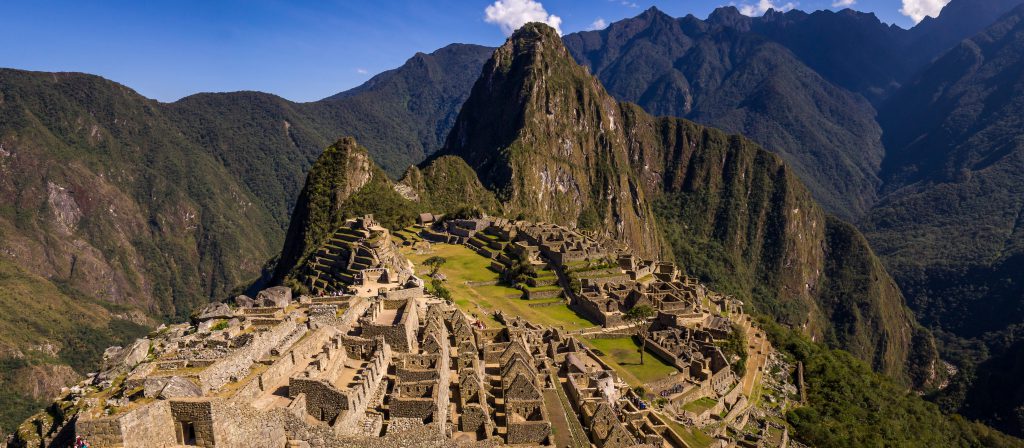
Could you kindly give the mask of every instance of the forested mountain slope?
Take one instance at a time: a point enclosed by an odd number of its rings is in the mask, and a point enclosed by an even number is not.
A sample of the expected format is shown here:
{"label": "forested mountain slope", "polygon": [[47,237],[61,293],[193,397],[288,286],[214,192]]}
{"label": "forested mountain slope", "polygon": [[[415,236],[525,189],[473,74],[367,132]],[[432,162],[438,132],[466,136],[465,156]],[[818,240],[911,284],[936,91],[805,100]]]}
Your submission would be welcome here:
{"label": "forested mountain slope", "polygon": [[1021,371],[1008,353],[1020,353],[1019,328],[1024,319],[1024,158],[1024,5],[979,34],[953,48],[892,98],[880,115],[889,152],[882,169],[886,193],[864,224],[868,236],[897,278],[920,320],[954,335],[983,342],[988,351],[967,355],[951,351],[950,356],[968,358],[955,360],[967,364],[991,354],[996,357],[977,366],[976,378],[961,378],[974,388],[953,400],[973,417],[988,414],[999,427],[1014,434],[1024,434],[1024,391],[1019,382],[1001,380],[1004,370]]}

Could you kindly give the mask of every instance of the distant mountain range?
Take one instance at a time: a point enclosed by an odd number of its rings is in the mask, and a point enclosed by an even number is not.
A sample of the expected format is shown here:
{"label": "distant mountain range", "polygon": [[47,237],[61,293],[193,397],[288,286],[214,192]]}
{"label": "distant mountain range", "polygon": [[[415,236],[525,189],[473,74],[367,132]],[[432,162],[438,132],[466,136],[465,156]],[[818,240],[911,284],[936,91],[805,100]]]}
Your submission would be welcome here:
{"label": "distant mountain range", "polygon": [[[591,72],[613,98],[641,106],[620,106],[621,118],[649,124],[641,136],[612,142],[591,135],[576,143],[600,148],[601,162],[582,166],[630,166],[629,174],[602,168],[592,172],[524,152],[498,160],[482,149],[503,143],[560,149],[561,140],[524,140],[517,132],[545,135],[532,126],[513,127],[525,103],[489,115],[463,117],[452,141],[449,134],[494,48],[457,44],[420,55],[352,90],[310,103],[296,103],[262,92],[197,94],[169,104],[150,100],[121,85],[91,75],[0,70],[0,256],[3,282],[30,286],[40,308],[14,308],[0,320],[3,365],[2,386],[30,408],[62,382],[43,381],[44,388],[15,384],[17,370],[33,365],[74,366],[80,375],[105,346],[166,318],[182,319],[199,303],[222,297],[269,271],[280,247],[307,172],[322,151],[342,135],[353,135],[383,172],[420,192],[433,209],[447,209],[458,196],[477,197],[483,205],[536,213],[538,218],[573,217],[579,225],[610,229],[608,234],[691,262],[692,271],[750,297],[800,297],[765,306],[782,322],[809,324],[808,331],[847,349],[899,378],[942,375],[908,371],[904,365],[913,344],[913,317],[903,315],[900,290],[886,290],[888,276],[855,228],[825,214],[834,214],[862,230],[901,289],[919,322],[939,333],[943,355],[974,372],[936,400],[1016,434],[1024,434],[1024,395],[991,393],[1014,380],[998,375],[1020,350],[1019,328],[1024,322],[1022,218],[1021,91],[1020,0],[951,1],[940,16],[907,30],[883,24],[873,15],[853,11],[775,12],[751,19],[726,6],[704,19],[669,17],[654,9],[599,30],[563,36],[568,53]],[[783,203],[815,216],[814,227],[782,231],[772,226]],[[695,136],[714,139],[723,163],[696,159],[675,145]],[[572,177],[580,203],[562,203],[554,193],[534,204],[523,188],[567,186]],[[579,118],[611,125],[590,115],[609,100],[588,85]],[[832,281],[854,264],[873,287],[860,291]],[[672,115],[750,138],[734,139],[691,123],[650,119],[644,114]],[[73,346],[68,327],[96,335],[87,349]],[[779,260],[798,260],[823,283],[799,282],[805,275]],[[656,175],[623,158],[640,147]],[[59,322],[42,309],[65,309],[73,302],[82,309]],[[603,187],[622,194],[620,202],[597,200]],[[6,287],[0,294],[4,304],[24,300]],[[722,185],[694,183],[703,176],[722,176]],[[69,372],[53,367],[41,377],[66,378]],[[765,250],[785,246],[796,259]],[[734,264],[734,272],[722,272],[723,260]],[[698,253],[724,257],[717,260],[698,259]],[[784,163],[757,149],[758,145],[779,156]],[[750,245],[770,236],[771,245]]]}

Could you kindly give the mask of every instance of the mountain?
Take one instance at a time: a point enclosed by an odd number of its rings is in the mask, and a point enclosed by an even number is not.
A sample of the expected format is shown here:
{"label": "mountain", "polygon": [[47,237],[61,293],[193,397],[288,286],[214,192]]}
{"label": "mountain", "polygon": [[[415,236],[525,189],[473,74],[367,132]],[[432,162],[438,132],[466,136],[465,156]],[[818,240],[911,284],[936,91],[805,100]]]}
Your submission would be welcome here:
{"label": "mountain", "polygon": [[216,157],[264,203],[269,207],[281,229],[286,228],[292,205],[301,188],[304,174],[323,149],[342,135],[354,136],[367,147],[374,160],[392,177],[397,178],[411,165],[418,163],[439,148],[482,65],[493,49],[476,45],[452,44],[429,54],[417,53],[400,67],[377,75],[357,88],[312,103],[294,103],[273,95],[257,92],[243,92],[194,95],[164,106],[185,134]]}
{"label": "mountain", "polygon": [[[270,257],[276,227],[269,212],[207,152],[184,137],[159,104],[113,82],[89,75],[0,70],[0,252],[5,310],[0,326],[12,330],[1,339],[4,376],[34,368],[39,380],[50,385],[40,389],[21,382],[3,388],[16,396],[50,395],[67,381],[92,370],[106,346],[145,332],[159,319],[183,319],[190,309],[228,291],[258,274],[264,261]],[[22,411],[4,405],[2,419]]]}
{"label": "mountain", "polygon": [[927,16],[909,31],[906,55],[909,64],[919,70],[930,64],[933,60],[955,46],[962,40],[975,35],[990,26],[999,18],[1024,2],[1020,0],[951,0],[942,9],[937,17]]}
{"label": "mountain", "polygon": [[[635,105],[616,102],[586,68],[576,64],[551,28],[531,23],[518,30],[487,62],[439,156],[458,156],[476,171],[481,183],[496,194],[505,214],[589,229],[644,254],[675,258],[685,269],[727,292],[752,301],[756,309],[848,350],[894,377],[923,382],[931,338],[915,324],[899,291],[855,228],[825,213],[787,164],[751,141],[681,119],[652,117]],[[923,358],[912,360],[912,345]]]}
{"label": "mountain", "polygon": [[[634,18],[614,23],[604,30],[572,34],[565,37],[566,45],[577,60],[595,74],[616,98],[637,103],[649,113],[682,117],[746,136],[785,159],[823,205],[831,212],[850,218],[863,215],[874,201],[878,180],[876,174],[883,155],[880,130],[874,119],[874,109],[864,98],[832,83],[806,65],[786,47],[754,31],[768,25],[753,25],[770,19],[751,19],[730,8],[719,8],[705,22],[690,16],[676,20],[653,8]],[[796,40],[802,34],[785,28]]]}
{"label": "mountain", "polygon": [[903,277],[901,281],[923,320],[965,336],[976,336],[1024,320],[1022,285],[1016,280],[1024,251],[1024,229],[1021,212],[1024,208],[1024,143],[1020,142],[1024,105],[1024,26],[1021,22],[1024,9],[1019,8],[982,33],[959,44],[894,96],[880,114],[889,150],[881,172],[885,182],[885,199],[872,211],[865,225],[880,251]]}
{"label": "mountain", "polygon": [[[1024,113],[1024,6],[1019,7],[976,36],[961,42],[893,96],[880,113],[888,152],[883,168],[885,196],[863,223],[868,236],[898,280],[920,320],[927,325],[940,328],[960,338],[1014,340],[1012,327],[1024,323],[1024,237]],[[1024,406],[1024,390],[1018,386],[996,392],[971,392],[968,397],[1000,396],[1015,403],[1005,405],[997,418],[1001,428],[1016,434],[1024,434],[1024,420],[1008,417]],[[986,399],[966,406],[976,409],[993,404]],[[986,377],[985,367],[999,362],[979,364],[978,379]],[[981,381],[975,387],[987,388],[1004,383]]]}
{"label": "mountain", "polygon": [[[747,28],[751,32],[761,35],[787,48],[801,61],[831,83],[864,96],[875,104],[883,100],[919,69],[923,62],[911,64],[906,57],[908,42],[913,31],[882,23],[874,14],[845,9],[840,11],[820,10],[809,13],[794,9],[787,12],[769,11],[759,18],[749,18]],[[724,8],[713,13],[712,17],[735,14],[734,8]],[[950,47],[950,43],[927,53],[927,58],[934,57],[935,53]]]}

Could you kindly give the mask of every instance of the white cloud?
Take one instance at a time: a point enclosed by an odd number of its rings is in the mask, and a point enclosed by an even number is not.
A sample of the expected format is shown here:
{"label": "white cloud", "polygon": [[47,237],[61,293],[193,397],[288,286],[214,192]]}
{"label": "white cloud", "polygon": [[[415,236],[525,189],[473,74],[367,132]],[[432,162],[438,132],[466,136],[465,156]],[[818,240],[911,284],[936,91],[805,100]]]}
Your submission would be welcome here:
{"label": "white cloud", "polygon": [[589,31],[597,30],[601,30],[607,27],[608,25],[603,18],[598,18],[586,29]]}
{"label": "white cloud", "polygon": [[355,69],[356,73],[361,74],[363,75],[368,74],[368,70],[364,68],[357,68]]}
{"label": "white cloud", "polygon": [[796,4],[792,2],[788,2],[782,5],[777,5],[771,0],[758,0],[757,4],[741,4],[739,7],[739,12],[745,16],[752,17],[761,16],[770,9],[783,12],[791,10],[795,8]]}
{"label": "white cloud", "polygon": [[499,26],[505,35],[510,35],[516,30],[527,23],[534,22],[540,22],[550,25],[561,35],[560,24],[563,19],[546,11],[541,3],[533,0],[497,0],[485,9],[485,21]]}
{"label": "white cloud", "polygon": [[902,0],[902,7],[899,12],[909,17],[913,20],[915,24],[923,20],[926,16],[937,17],[942,9],[950,0]]}
{"label": "white cloud", "polygon": [[846,8],[852,6],[856,3],[856,0],[837,0],[832,3],[832,7],[835,8]]}
{"label": "white cloud", "polygon": [[637,3],[631,1],[623,0],[619,3],[621,3],[621,5],[626,6],[632,8],[636,8],[638,7]]}

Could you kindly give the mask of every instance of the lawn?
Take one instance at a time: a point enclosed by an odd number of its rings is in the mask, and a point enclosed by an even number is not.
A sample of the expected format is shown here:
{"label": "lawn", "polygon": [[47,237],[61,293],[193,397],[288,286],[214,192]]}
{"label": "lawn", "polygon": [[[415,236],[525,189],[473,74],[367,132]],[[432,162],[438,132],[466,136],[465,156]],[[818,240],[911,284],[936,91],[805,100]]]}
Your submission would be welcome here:
{"label": "lawn", "polygon": [[698,415],[711,408],[714,407],[717,402],[715,400],[708,397],[703,397],[688,403],[683,406],[683,409],[687,411],[693,412]]}
{"label": "lawn", "polygon": [[540,307],[531,307],[527,305],[531,302],[519,298],[523,293],[519,290],[499,285],[491,285],[470,287],[466,282],[487,282],[497,280],[500,275],[488,268],[492,261],[461,245],[433,244],[429,253],[418,254],[406,247],[403,252],[417,267],[417,273],[425,277],[429,270],[421,263],[432,256],[444,257],[447,261],[438,271],[446,276],[445,286],[451,291],[454,302],[465,311],[480,318],[490,327],[501,326],[491,317],[493,310],[501,310],[508,316],[521,316],[530,322],[572,330],[596,326],[578,315],[563,304]]}
{"label": "lawn", "polygon": [[640,357],[639,346],[629,337],[616,338],[585,339],[586,343],[602,352],[602,359],[616,370],[624,380],[632,386],[637,386],[660,379],[677,371],[673,366],[667,364],[649,352],[644,355],[644,364],[640,364]]}
{"label": "lawn", "polygon": [[696,448],[704,448],[710,446],[714,439],[706,434],[697,427],[687,428],[664,415],[659,415],[667,424],[674,431],[691,447]]}

